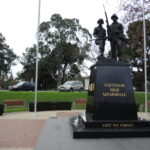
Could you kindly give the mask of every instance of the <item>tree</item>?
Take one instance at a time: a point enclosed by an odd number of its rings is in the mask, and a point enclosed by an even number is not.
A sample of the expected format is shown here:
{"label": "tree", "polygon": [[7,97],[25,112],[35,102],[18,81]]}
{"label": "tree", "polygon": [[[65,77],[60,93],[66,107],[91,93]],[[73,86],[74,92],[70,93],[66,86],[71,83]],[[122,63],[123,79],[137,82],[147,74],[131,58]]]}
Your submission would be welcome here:
{"label": "tree", "polygon": [[[143,49],[144,44],[143,39],[144,41],[143,32],[143,15],[142,10],[143,8],[142,1],[136,0],[124,0],[120,1],[120,10],[121,10],[123,15],[122,18],[123,21],[126,26],[127,24],[127,44],[125,49],[128,55],[127,56],[128,60],[130,58],[132,66],[133,83],[137,90],[144,90],[144,54]],[[149,22],[150,17],[149,12],[150,14],[150,2],[145,2],[145,9],[146,27],[146,31],[147,49],[146,47],[147,55],[147,61],[148,81],[150,78],[149,74],[150,72],[150,61],[149,57],[150,53],[150,20]]]}
{"label": "tree", "polygon": [[[144,60],[143,43],[143,22],[141,21],[136,21],[134,22],[129,24],[128,31],[129,42],[130,48],[132,52],[132,57],[131,55],[132,60],[133,61],[131,61],[134,68],[136,68],[136,70],[133,70],[133,80],[134,84],[138,89],[139,90],[144,90]],[[148,81],[150,78],[149,74],[150,72],[150,21],[148,20],[146,20],[146,27],[147,47],[146,52],[147,56],[147,60],[148,68],[147,67],[148,75]]]}
{"label": "tree", "polygon": [[[47,69],[49,73],[53,79],[57,80],[57,85],[61,84],[61,82],[64,82],[66,70],[71,69],[72,65],[76,63],[79,66],[83,61],[86,56],[86,51],[88,51],[90,46],[90,40],[91,36],[88,30],[84,28],[83,29],[79,23],[79,20],[75,19],[64,19],[58,14],[53,14],[49,22],[43,22],[40,26],[40,43],[42,58],[44,58],[46,53],[46,58],[48,53],[52,55],[53,59],[51,58],[54,61],[50,63],[52,64],[47,65]],[[56,72],[53,71],[55,66]]]}
{"label": "tree", "polygon": [[[142,10],[143,8],[142,1],[138,0],[121,0],[120,3],[120,12],[122,12],[123,16],[122,14],[122,19],[125,24],[128,24],[135,21],[142,20],[143,18]],[[145,2],[145,14],[147,19],[149,19],[150,17],[150,2]]]}
{"label": "tree", "polygon": [[[83,58],[79,53],[79,49],[77,45],[76,44],[66,43],[60,43],[62,44],[58,44],[58,46],[52,51],[50,56],[48,56],[44,59],[45,65],[45,66],[47,69],[52,78],[60,83],[65,81],[65,79],[71,75],[68,71],[71,71],[74,65],[75,66],[76,66],[75,63],[80,63],[80,60],[82,63]],[[74,75],[80,72],[80,70],[79,72],[75,72]],[[77,69],[79,70],[79,68]]]}
{"label": "tree", "polygon": [[[20,61],[23,66],[23,70],[17,74],[19,80],[20,79],[31,81],[35,81],[35,74],[36,58],[36,52],[37,48],[35,44],[32,47],[28,48],[26,48],[26,50],[23,54],[23,56],[21,60],[22,61]],[[53,88],[54,86],[54,84],[56,84],[54,80],[50,77],[46,68],[45,65],[46,62],[42,62],[44,61],[40,59],[39,61],[38,74],[38,88],[43,89]]]}
{"label": "tree", "polygon": [[[68,19],[64,18],[64,20],[59,14],[55,14],[51,16],[50,21],[44,22],[40,24],[40,32],[39,37],[40,35],[39,46],[39,76],[42,77],[44,72],[46,76],[50,78],[51,78],[57,82],[57,85],[59,85],[66,80],[70,75],[75,76],[75,75],[80,73],[80,67],[82,64],[83,60],[87,57],[86,53],[90,48],[91,41],[90,43],[91,36],[88,30],[84,28],[79,24],[79,20],[75,19]],[[24,54],[24,58],[22,62],[23,66],[23,70],[22,74],[29,77],[28,72],[30,75],[32,68],[31,66],[34,66],[35,60],[33,61],[32,59],[35,58],[32,54],[32,48],[30,48],[25,52],[28,54]],[[27,63],[31,61],[33,62],[31,63]],[[40,75],[40,71],[42,71],[41,73]]]}
{"label": "tree", "polygon": [[11,67],[14,63],[14,61],[17,57],[13,51],[13,50],[9,48],[9,47],[5,42],[5,38],[0,32],[0,76],[4,76],[3,75],[7,76],[10,71]]}
{"label": "tree", "polygon": [[0,88],[5,88],[5,90],[8,86],[6,84],[6,80],[8,81],[9,76],[8,78],[9,73],[11,75],[10,69],[11,71],[11,66],[15,64],[14,61],[17,57],[14,53],[12,49],[10,49],[8,45],[7,45],[5,41],[6,41],[4,35],[3,37],[2,33],[0,33]]}
{"label": "tree", "polygon": [[29,81],[33,79],[34,81],[35,79],[35,72],[36,56],[36,46],[35,44],[30,48],[26,48],[26,50],[24,54],[23,52],[23,56],[20,62],[23,66],[23,69],[21,73],[17,75],[19,76],[19,77]]}

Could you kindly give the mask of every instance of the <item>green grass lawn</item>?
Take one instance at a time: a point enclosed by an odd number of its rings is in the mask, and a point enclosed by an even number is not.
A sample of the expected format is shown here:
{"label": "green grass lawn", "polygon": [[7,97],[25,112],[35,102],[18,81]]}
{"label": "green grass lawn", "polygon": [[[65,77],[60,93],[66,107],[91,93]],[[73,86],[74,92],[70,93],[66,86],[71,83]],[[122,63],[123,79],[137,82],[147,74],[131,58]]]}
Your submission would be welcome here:
{"label": "green grass lawn", "polygon": [[[135,99],[137,104],[144,104],[145,98],[144,92],[135,92]],[[148,93],[148,101],[150,101],[150,93]]]}
{"label": "green grass lawn", "polygon": [[[38,101],[65,101],[72,102],[77,98],[87,98],[87,92],[38,92]],[[22,100],[26,103],[30,102],[34,102],[34,92],[30,92],[14,91],[0,91],[0,103],[3,103],[4,100],[15,100],[19,99]],[[135,95],[136,103],[140,105],[143,104],[144,104],[144,93],[142,92],[135,92]],[[24,111],[28,109],[26,108],[13,108],[9,110],[8,111],[8,112],[17,111]],[[148,100],[150,100],[150,92],[148,95]],[[79,107],[77,108],[86,108],[83,106]]]}
{"label": "green grass lawn", "polygon": [[[87,92],[38,92],[38,101],[67,101],[72,102],[75,100],[73,99],[80,98],[86,98],[87,96]],[[33,102],[34,100],[34,92],[24,92],[20,91],[14,92],[16,91],[0,91],[0,103],[3,103],[4,100],[17,100],[19,99],[24,101],[25,102]]]}
{"label": "green grass lawn", "polygon": [[26,107],[17,107],[13,108],[8,108],[6,113],[9,112],[15,112],[28,111],[28,108]]}

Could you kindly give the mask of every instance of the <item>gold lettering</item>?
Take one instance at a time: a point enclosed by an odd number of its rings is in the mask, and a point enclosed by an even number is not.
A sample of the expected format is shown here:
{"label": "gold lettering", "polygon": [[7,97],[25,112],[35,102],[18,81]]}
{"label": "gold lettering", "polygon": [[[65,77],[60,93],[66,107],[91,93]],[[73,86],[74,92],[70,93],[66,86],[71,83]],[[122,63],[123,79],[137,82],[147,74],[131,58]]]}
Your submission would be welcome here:
{"label": "gold lettering", "polygon": [[124,128],[130,127],[134,127],[134,124],[132,123],[130,124],[120,124],[120,127],[126,127]]}
{"label": "gold lettering", "polygon": [[113,127],[119,127],[119,124],[113,124]]}
{"label": "gold lettering", "polygon": [[96,84],[93,83],[89,84],[89,91],[94,91],[95,85]]}
{"label": "gold lettering", "polygon": [[119,92],[119,88],[110,88],[110,91],[113,92]]}
{"label": "gold lettering", "polygon": [[104,84],[104,87],[108,87],[112,88],[110,87],[119,88],[124,88],[125,86],[126,85],[121,83],[121,84],[112,83],[111,83]]}
{"label": "gold lettering", "polygon": [[125,85],[123,84],[121,84],[121,87],[125,87]]}
{"label": "gold lettering", "polygon": [[119,127],[124,128],[130,128],[134,127],[134,124],[132,123],[119,123],[121,124],[117,123],[111,123],[113,124],[109,123],[105,123],[101,125],[103,126],[101,127],[106,128],[111,128],[111,127],[115,128]]}
{"label": "gold lettering", "polygon": [[103,96],[111,96],[122,97],[126,97],[127,96],[126,93],[114,93],[108,92],[106,93],[102,93]]}
{"label": "gold lettering", "polygon": [[115,96],[119,96],[119,93],[115,93]]}
{"label": "gold lettering", "polygon": [[102,93],[104,97],[105,95],[106,97],[106,93]]}
{"label": "gold lettering", "polygon": [[94,82],[92,85],[92,90],[94,91],[95,86]]}
{"label": "gold lettering", "polygon": [[113,125],[111,124],[102,124],[102,127],[107,128],[109,128]]}

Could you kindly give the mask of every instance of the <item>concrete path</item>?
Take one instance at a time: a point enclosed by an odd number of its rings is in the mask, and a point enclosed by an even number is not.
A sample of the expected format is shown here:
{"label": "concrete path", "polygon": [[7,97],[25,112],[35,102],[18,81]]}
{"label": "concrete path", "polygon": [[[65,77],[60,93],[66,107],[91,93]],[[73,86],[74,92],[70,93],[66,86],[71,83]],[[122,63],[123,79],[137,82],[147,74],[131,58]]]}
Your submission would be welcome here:
{"label": "concrete path", "polygon": [[70,110],[60,111],[45,111],[37,112],[35,116],[34,113],[35,112],[18,112],[14,113],[16,112],[11,113],[7,113],[2,116],[0,116],[0,120],[3,119],[24,119],[22,120],[27,119],[43,119],[45,120],[51,117],[61,116],[62,113],[62,116],[66,116],[70,114],[72,115],[77,114],[83,112],[85,112],[85,110],[81,110],[77,109],[78,110],[74,110],[68,111]]}
{"label": "concrete path", "polygon": [[67,117],[60,117],[62,118],[58,118],[52,119],[53,118],[48,119],[38,140],[35,150],[150,150],[150,138],[108,138],[102,139],[104,138],[98,139],[73,139],[72,136],[71,130],[69,124],[69,118]]}
{"label": "concrete path", "polygon": [[138,117],[148,120],[150,120],[150,113],[146,114],[142,112],[138,112]]}

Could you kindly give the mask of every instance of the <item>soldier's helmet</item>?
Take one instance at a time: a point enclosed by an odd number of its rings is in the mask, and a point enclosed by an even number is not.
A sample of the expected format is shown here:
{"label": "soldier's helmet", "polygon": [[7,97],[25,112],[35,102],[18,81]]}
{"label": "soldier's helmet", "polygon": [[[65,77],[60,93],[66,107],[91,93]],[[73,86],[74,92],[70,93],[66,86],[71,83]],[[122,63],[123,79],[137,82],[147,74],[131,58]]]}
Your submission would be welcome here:
{"label": "soldier's helmet", "polygon": [[115,14],[114,13],[111,17],[111,19],[115,18],[118,19],[118,16]]}
{"label": "soldier's helmet", "polygon": [[104,24],[104,23],[103,19],[100,18],[97,22],[98,24],[102,23],[100,24]]}

